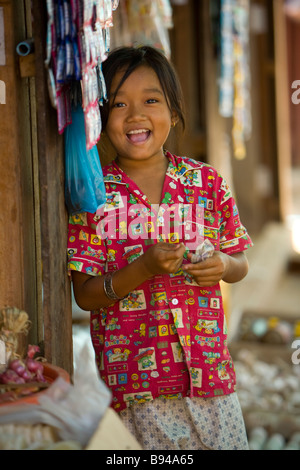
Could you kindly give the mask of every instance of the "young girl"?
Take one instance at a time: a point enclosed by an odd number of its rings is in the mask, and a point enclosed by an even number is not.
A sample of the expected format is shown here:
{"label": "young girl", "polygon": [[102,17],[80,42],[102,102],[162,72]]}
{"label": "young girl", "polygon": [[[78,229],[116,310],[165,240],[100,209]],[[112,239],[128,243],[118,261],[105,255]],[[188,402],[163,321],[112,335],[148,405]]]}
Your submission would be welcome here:
{"label": "young girl", "polygon": [[[83,310],[91,310],[91,333],[100,375],[112,392],[112,406],[145,449],[247,449],[245,428],[235,390],[235,371],[227,346],[226,326],[219,281],[231,283],[241,280],[247,273],[248,265],[244,250],[251,245],[251,240],[241,223],[235,202],[225,181],[212,167],[194,160],[173,155],[162,149],[171,129],[179,122],[184,126],[181,91],[174,69],[162,53],[148,46],[135,48],[125,47],[113,51],[103,65],[109,100],[102,110],[103,127],[116,153],[116,159],[103,169],[107,195],[106,205],[95,214],[85,213],[71,218],[69,228],[69,262],[76,301]],[[213,255],[196,263],[194,255],[206,240],[213,249]]]}

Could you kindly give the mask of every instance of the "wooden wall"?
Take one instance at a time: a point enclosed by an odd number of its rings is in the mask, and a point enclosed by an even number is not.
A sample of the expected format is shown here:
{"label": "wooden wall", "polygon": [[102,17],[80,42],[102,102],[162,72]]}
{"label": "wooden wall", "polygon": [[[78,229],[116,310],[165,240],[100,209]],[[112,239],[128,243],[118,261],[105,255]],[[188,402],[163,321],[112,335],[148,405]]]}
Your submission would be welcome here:
{"label": "wooden wall", "polygon": [[[1,172],[0,189],[1,202],[0,221],[0,307],[13,306],[23,309],[28,312],[32,325],[29,341],[40,345],[47,360],[72,372],[72,327],[70,289],[66,268],[67,219],[64,201],[64,165],[63,138],[57,134],[56,114],[49,101],[44,64],[45,52],[45,36],[47,19],[45,2],[25,0],[1,0],[0,6],[4,15],[5,43],[5,64],[0,66],[0,78],[6,85],[6,103],[0,105],[0,168]],[[35,41],[35,71],[27,77],[23,67],[21,75],[19,59],[16,53],[16,47],[19,42],[33,36]]]}
{"label": "wooden wall", "polygon": [[[38,311],[41,305],[41,288],[39,284],[37,267],[40,263],[39,226],[36,202],[36,172],[33,166],[33,148],[31,123],[31,86],[30,79],[21,79],[18,58],[15,51],[16,45],[27,36],[27,22],[26,13],[23,2],[5,0],[0,2],[0,6],[3,16],[5,42],[2,51],[3,63],[0,67],[0,79],[5,83],[5,103],[0,105],[0,196],[1,200],[0,221],[0,307],[13,306],[27,311],[32,321],[31,340],[39,340],[39,319]],[[14,14],[17,7],[18,15]]]}

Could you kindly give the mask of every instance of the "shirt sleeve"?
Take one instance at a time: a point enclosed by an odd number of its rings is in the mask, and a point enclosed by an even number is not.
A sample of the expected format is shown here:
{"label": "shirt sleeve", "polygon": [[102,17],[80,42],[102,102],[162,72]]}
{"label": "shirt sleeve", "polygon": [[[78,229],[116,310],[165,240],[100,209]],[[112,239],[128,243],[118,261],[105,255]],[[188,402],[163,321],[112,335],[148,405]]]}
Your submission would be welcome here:
{"label": "shirt sleeve", "polygon": [[105,270],[107,256],[106,251],[106,246],[99,235],[96,231],[97,224],[97,220],[94,214],[84,213],[75,215],[71,216],[70,215],[68,229],[68,269],[69,275],[73,269],[74,270],[95,276],[104,274]]}
{"label": "shirt sleeve", "polygon": [[220,250],[228,254],[231,254],[243,251],[254,245],[246,229],[241,221],[237,205],[230,189],[225,180],[221,177],[220,177],[219,195],[219,202],[218,211],[221,217],[220,224]]}

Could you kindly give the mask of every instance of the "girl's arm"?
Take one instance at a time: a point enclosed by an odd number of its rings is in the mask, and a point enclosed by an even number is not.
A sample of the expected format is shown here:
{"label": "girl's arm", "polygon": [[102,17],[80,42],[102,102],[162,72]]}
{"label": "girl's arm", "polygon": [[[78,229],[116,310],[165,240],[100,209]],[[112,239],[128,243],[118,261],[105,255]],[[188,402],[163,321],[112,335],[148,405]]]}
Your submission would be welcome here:
{"label": "girl's arm", "polygon": [[184,265],[184,270],[185,270],[192,275],[197,283],[202,286],[213,286],[222,280],[228,283],[234,283],[243,279],[248,274],[248,261],[244,252],[241,252],[230,255],[229,255],[219,251],[214,252],[213,256],[201,262],[193,264],[188,264]]}
{"label": "girl's arm", "polygon": [[[175,245],[167,243],[159,243],[152,246],[142,255],[133,262],[127,265],[119,270],[115,271],[112,281],[114,291],[120,297],[124,297],[145,281],[157,274],[170,273],[174,273],[178,270],[182,263],[185,248],[183,244]],[[104,291],[104,276],[93,276],[77,271],[72,271],[72,279],[75,299],[80,308],[84,310],[93,310],[108,306],[115,303],[107,297]]]}

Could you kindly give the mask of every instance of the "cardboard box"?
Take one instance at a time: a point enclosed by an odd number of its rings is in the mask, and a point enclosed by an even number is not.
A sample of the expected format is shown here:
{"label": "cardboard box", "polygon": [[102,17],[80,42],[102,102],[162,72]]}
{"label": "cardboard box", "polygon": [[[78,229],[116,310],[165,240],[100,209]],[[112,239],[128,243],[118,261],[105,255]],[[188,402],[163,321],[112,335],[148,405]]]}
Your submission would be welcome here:
{"label": "cardboard box", "polygon": [[98,427],[85,450],[142,450],[141,446],[127,429],[117,414],[112,408],[108,408],[104,416],[101,420]]}

